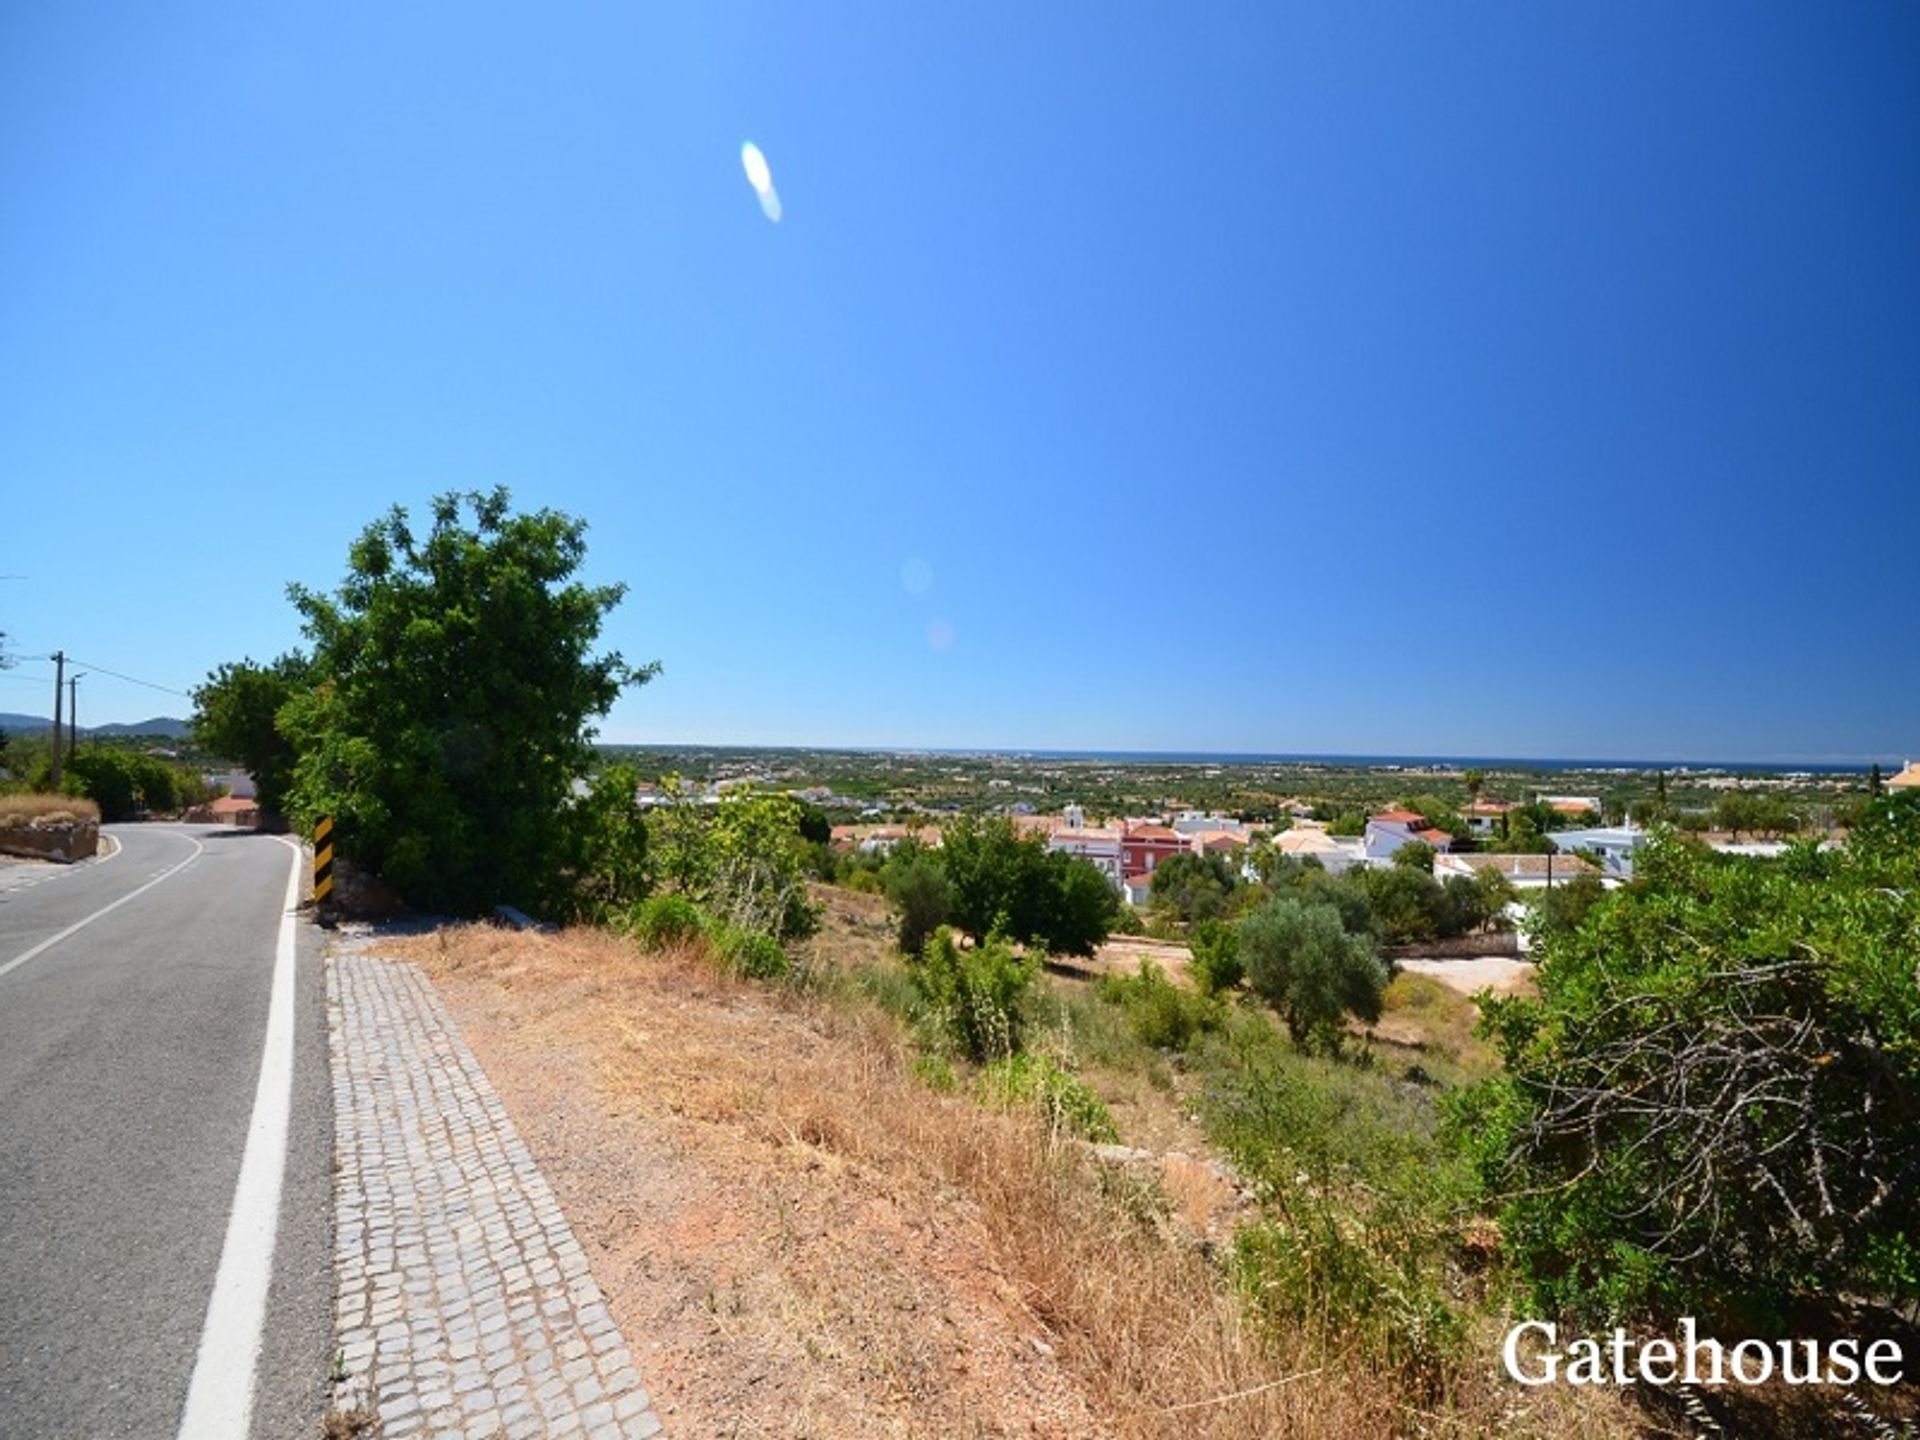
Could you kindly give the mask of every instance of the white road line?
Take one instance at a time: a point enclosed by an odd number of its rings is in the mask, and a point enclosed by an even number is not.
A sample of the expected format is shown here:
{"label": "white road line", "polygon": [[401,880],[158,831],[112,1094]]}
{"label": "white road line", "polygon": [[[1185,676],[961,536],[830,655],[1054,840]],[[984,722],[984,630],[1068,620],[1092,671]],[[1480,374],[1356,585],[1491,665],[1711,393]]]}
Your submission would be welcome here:
{"label": "white road line", "polygon": [[297,914],[304,856],[298,846],[283,840],[293,851],[276,952],[265,1041],[254,1103],[226,1235],[178,1434],[179,1440],[246,1440],[250,1429],[256,1374],[262,1343],[288,1142],[293,1068],[293,1012]]}
{"label": "white road line", "polygon": [[0,965],[0,979],[102,917],[158,885],[191,863],[203,853],[205,847],[188,835],[188,840],[195,852],[139,887],[36,945],[12,960]]}

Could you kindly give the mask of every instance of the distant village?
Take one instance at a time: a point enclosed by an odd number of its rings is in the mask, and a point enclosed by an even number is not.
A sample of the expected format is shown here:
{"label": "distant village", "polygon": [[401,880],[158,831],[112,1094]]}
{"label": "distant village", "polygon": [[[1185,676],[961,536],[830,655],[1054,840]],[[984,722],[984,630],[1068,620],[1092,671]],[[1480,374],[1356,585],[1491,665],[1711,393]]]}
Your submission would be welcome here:
{"label": "distant village", "polygon": [[[1220,855],[1252,882],[1260,877],[1255,857],[1262,848],[1340,874],[1356,866],[1388,866],[1405,846],[1426,846],[1437,880],[1495,870],[1517,890],[1539,889],[1583,875],[1597,875],[1605,886],[1616,886],[1632,878],[1636,852],[1649,840],[1648,829],[1623,816],[1618,824],[1602,824],[1603,802],[1597,795],[1539,793],[1531,803],[1552,812],[1561,826],[1545,831],[1546,853],[1508,853],[1501,849],[1510,816],[1523,802],[1475,798],[1458,811],[1464,834],[1439,828],[1415,810],[1385,809],[1368,815],[1360,835],[1336,835],[1305,800],[1291,804],[1285,827],[1246,822],[1211,811],[1187,810],[1089,824],[1083,806],[1067,805],[1057,814],[1041,814],[1019,801],[1007,808],[1017,831],[1044,836],[1049,849],[1081,858],[1098,868],[1133,907],[1147,905],[1156,868],[1178,854]],[[832,844],[837,852],[884,856],[909,838],[932,848],[941,845],[941,826],[878,823],[833,825]],[[1704,842],[1720,852],[1764,856],[1781,854],[1789,842],[1709,833]],[[1911,763],[1885,783],[1894,789],[1920,789],[1920,763]],[[795,797],[815,804],[833,801],[830,791],[794,791]]]}

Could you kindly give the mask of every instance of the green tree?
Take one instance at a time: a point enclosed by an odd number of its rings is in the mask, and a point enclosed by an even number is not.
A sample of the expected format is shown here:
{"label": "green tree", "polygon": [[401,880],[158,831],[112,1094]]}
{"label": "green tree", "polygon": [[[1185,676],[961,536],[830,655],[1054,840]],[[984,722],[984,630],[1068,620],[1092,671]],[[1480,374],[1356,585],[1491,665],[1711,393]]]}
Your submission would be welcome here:
{"label": "green tree", "polygon": [[1385,944],[1400,945],[1432,938],[1441,932],[1441,886],[1428,871],[1391,864],[1358,872],[1358,884],[1365,890],[1370,903],[1373,933]]}
{"label": "green tree", "polygon": [[897,942],[907,956],[918,956],[935,930],[948,923],[952,910],[952,891],[939,855],[910,839],[897,846],[881,871],[885,894],[898,913]]}
{"label": "green tree", "polygon": [[1239,955],[1237,931],[1234,926],[1210,920],[1196,923],[1190,942],[1191,959],[1189,974],[1201,992],[1209,994],[1223,994],[1236,988],[1244,978],[1245,970]]}
{"label": "green tree", "polygon": [[1548,854],[1555,848],[1546,834],[1548,826],[1542,822],[1538,810],[1545,807],[1530,806],[1517,808],[1507,814],[1505,822],[1506,832],[1504,847],[1507,853],[1522,854]]}
{"label": "green tree", "polygon": [[1391,865],[1431,874],[1436,853],[1434,847],[1422,841],[1409,841],[1396,849],[1391,856]]}
{"label": "green tree", "polygon": [[632,765],[619,764],[606,767],[595,776],[587,793],[572,804],[566,829],[572,910],[575,915],[598,919],[633,909],[648,897],[651,886],[646,819],[637,802],[638,773]]}
{"label": "green tree", "polygon": [[334,816],[342,853],[381,874],[416,906],[471,915],[503,902],[535,906],[551,901],[567,862],[567,802],[571,782],[590,768],[590,721],[605,713],[623,689],[649,679],[657,667],[632,668],[616,653],[592,653],[606,615],[624,594],[620,585],[588,586],[573,578],[585,559],[585,523],[552,510],[512,514],[507,491],[436,497],[428,531],[420,536],[400,506],[364,530],[350,549],[348,574],[335,595],[289,587],[313,650],[313,686],[292,696],[280,712],[280,726],[297,751],[289,806],[304,827],[323,815]]}
{"label": "green tree", "polygon": [[1539,893],[1538,914],[1542,930],[1551,933],[1563,933],[1579,928],[1593,909],[1607,895],[1600,876],[1585,872],[1558,881]]}
{"label": "green tree", "polygon": [[81,794],[97,803],[105,822],[127,821],[147,812],[165,812],[177,809],[181,801],[183,776],[173,767],[156,757],[93,743],[76,751],[64,780],[68,791]]}
{"label": "green tree", "polygon": [[254,778],[257,804],[264,813],[283,815],[297,757],[292,742],[280,728],[278,718],[286,703],[312,683],[307,657],[294,652],[263,666],[248,659],[219,666],[193,693],[195,711],[192,722],[195,741],[213,754],[236,763]]}
{"label": "green tree", "polygon": [[1379,1019],[1389,973],[1368,939],[1348,933],[1331,906],[1308,904],[1289,896],[1275,897],[1241,919],[1237,928],[1238,951],[1251,987],[1280,1014],[1295,1044],[1305,1050],[1338,1050],[1345,1018],[1350,1014],[1370,1023]]}
{"label": "green tree", "polygon": [[1218,918],[1226,911],[1229,897],[1238,884],[1238,878],[1229,862],[1221,855],[1181,852],[1165,859],[1154,871],[1151,887],[1151,900],[1155,907],[1169,912],[1186,922]]}
{"label": "green tree", "polygon": [[1477,801],[1485,784],[1486,775],[1484,770],[1477,768],[1468,768],[1464,773],[1463,780],[1471,801]]}
{"label": "green tree", "polygon": [[1506,915],[1507,908],[1518,896],[1512,883],[1502,872],[1489,866],[1478,869],[1472,879],[1477,892],[1476,908],[1480,916],[1479,925],[1504,930],[1513,928]]}
{"label": "green tree", "polygon": [[1689,1312],[1745,1324],[1771,1324],[1812,1297],[1871,1296],[1899,1305],[1920,1297],[1920,1101],[1920,992],[1915,989],[1913,939],[1920,925],[1920,805],[1878,804],[1838,852],[1800,844],[1775,862],[1721,856],[1670,837],[1658,838],[1637,857],[1635,885],[1616,892],[1578,926],[1541,935],[1538,999],[1490,998],[1483,1028],[1503,1058],[1502,1074],[1477,1089],[1458,1129],[1479,1147],[1484,1179],[1504,1201],[1502,1231],[1541,1312],[1601,1321]]}
{"label": "green tree", "polygon": [[979,818],[966,815],[949,827],[943,839],[942,859],[951,890],[953,922],[980,939],[997,931],[1060,953],[1091,954],[1110,932],[1118,899],[1103,875],[1087,861],[1048,850],[1043,836],[1020,837],[1006,817]]}

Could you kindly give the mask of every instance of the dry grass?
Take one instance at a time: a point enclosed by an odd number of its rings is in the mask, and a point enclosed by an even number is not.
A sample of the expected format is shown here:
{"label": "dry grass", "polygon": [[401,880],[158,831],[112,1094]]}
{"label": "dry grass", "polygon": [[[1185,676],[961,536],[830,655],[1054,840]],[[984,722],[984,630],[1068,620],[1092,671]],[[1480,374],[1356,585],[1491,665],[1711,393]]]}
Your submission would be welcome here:
{"label": "dry grass", "polygon": [[1443,1059],[1468,1077],[1485,1076],[1497,1068],[1498,1060],[1490,1048],[1473,1033],[1479,1017],[1478,1005],[1454,988],[1428,975],[1401,971],[1386,988],[1382,1018],[1375,1025],[1355,1027],[1373,1039]]}
{"label": "dry grass", "polygon": [[993,1113],[922,1085],[898,1025],[876,1009],[725,980],[693,952],[646,956],[598,931],[542,937],[469,926],[393,947],[429,968],[568,1208],[627,1332],[659,1393],[689,1433],[843,1437],[1025,1434],[1148,1437],[1540,1436],[1544,1440],[1612,1440],[1636,1431],[1612,1397],[1524,1392],[1497,1377],[1497,1336],[1484,1336],[1484,1365],[1454,1376],[1443,1399],[1416,1408],[1391,1380],[1290,1338],[1250,1334],[1218,1268],[1156,1185],[1118,1175],[1022,1116]]}
{"label": "dry grass", "polygon": [[37,822],[53,823],[78,820],[98,823],[100,816],[98,806],[90,799],[60,795],[36,794],[0,795],[0,826],[25,825]]}

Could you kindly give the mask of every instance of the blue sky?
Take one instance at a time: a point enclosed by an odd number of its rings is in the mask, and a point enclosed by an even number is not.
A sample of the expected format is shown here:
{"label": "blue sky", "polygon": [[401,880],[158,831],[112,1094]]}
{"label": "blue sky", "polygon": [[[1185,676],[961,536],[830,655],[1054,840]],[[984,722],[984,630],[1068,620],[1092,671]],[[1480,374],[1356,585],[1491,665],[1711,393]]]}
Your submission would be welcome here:
{"label": "blue sky", "polygon": [[[625,740],[1760,758],[1920,755],[1920,631],[1914,624],[1920,377],[1920,16],[1911,6],[1646,5],[504,5],[8,6],[0,38],[0,574],[0,626],[28,656],[55,649],[181,690],[225,658],[273,655],[299,638],[284,582],[336,583],[351,535],[390,504],[493,483],[590,520],[591,574],[631,585],[608,640],[665,673],[616,707],[604,733]],[[82,683],[83,720],[182,711],[177,698],[94,675]],[[738,159],[750,137],[770,160],[785,218],[764,218]],[[0,710],[45,710],[39,661],[0,679]]]}

